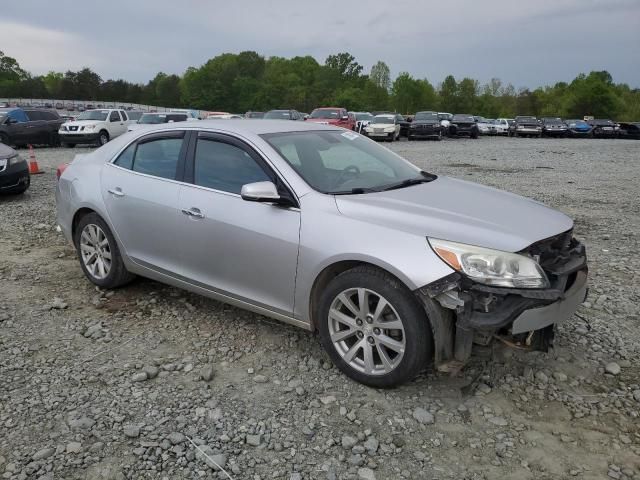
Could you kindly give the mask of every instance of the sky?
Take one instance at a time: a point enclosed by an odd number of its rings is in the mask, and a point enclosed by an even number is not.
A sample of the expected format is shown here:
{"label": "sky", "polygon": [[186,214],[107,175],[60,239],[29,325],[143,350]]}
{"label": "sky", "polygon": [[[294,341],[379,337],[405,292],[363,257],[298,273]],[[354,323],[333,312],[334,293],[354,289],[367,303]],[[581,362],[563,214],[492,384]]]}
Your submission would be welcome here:
{"label": "sky", "polygon": [[159,72],[182,74],[190,66],[199,66],[220,53],[253,50],[265,56],[313,55],[320,63],[330,54],[346,51],[354,55],[366,73],[380,59],[389,65],[393,77],[403,71],[438,84],[450,73],[458,79],[467,76],[485,82],[494,77],[515,86],[533,88],[573,79],[578,73],[607,69],[616,81],[640,88],[640,0],[443,0],[225,0],[110,0],[106,2],[67,0],[22,0],[18,2],[3,1],[0,19],[0,51],[17,59],[23,68],[34,74],[78,69],[88,66],[105,78],[118,78],[145,83]]}

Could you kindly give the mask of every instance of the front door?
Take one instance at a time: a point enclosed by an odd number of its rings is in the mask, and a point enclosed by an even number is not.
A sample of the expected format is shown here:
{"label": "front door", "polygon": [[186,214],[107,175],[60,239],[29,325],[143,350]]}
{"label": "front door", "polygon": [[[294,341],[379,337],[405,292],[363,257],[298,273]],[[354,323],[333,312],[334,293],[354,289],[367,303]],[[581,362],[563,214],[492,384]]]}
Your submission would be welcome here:
{"label": "front door", "polygon": [[219,293],[252,303],[284,315],[292,316],[299,242],[300,212],[298,208],[289,208],[243,200],[240,195],[242,186],[249,183],[274,180],[274,174],[256,152],[242,142],[229,136],[201,133],[197,140],[193,159],[188,159],[186,165],[186,179],[193,183],[182,186],[179,197],[179,207],[182,213],[181,239],[184,245],[182,264],[186,276],[194,282]]}
{"label": "front door", "polygon": [[185,154],[183,130],[149,135],[134,143],[124,150],[114,162],[106,164],[103,170],[101,179],[102,193],[114,232],[129,258],[140,265],[159,271],[174,272],[180,265],[179,255],[180,225],[183,219],[178,207],[180,185],[176,180],[181,159]]}

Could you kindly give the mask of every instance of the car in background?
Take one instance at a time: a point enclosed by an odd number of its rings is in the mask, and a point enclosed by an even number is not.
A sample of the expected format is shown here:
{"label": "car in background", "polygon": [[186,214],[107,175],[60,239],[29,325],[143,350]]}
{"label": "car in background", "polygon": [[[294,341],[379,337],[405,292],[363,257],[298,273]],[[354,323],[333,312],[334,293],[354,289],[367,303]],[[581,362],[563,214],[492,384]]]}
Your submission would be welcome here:
{"label": "car in background", "polygon": [[416,139],[430,139],[441,140],[445,134],[446,130],[441,121],[437,112],[429,111],[422,111],[415,114],[409,128],[407,137],[409,141]]}
{"label": "car in background", "polygon": [[619,122],[619,132],[618,136],[622,139],[640,139],[640,122]]}
{"label": "car in background", "polygon": [[219,113],[211,114],[211,113],[205,118],[208,120],[216,119],[221,120],[238,119],[242,119],[245,117],[244,116],[240,114],[224,113]]}
{"label": "car in background", "polygon": [[[137,110],[130,110],[132,111],[127,111],[126,114],[128,116],[129,120],[133,122],[137,122],[143,116],[144,112]],[[120,108],[120,110],[125,110],[121,108]]]}
{"label": "car in background", "polygon": [[16,108],[0,109],[0,142],[8,145],[23,146],[30,144],[46,144],[51,146],[55,146],[59,145],[59,140],[58,131],[60,127],[64,122],[56,110],[37,109],[33,108]]}
{"label": "car in background", "polygon": [[595,138],[613,138],[617,137],[617,131],[616,124],[612,120],[606,119],[595,119],[587,122],[592,126],[592,136]]}
{"label": "car in background", "polygon": [[361,134],[362,129],[369,124],[374,117],[370,112],[348,112],[353,115],[355,122],[355,126],[354,130]]}
{"label": "car in background", "polygon": [[383,114],[379,115],[376,115],[363,130],[363,134],[373,139],[378,139],[392,142],[400,139],[400,125],[397,120],[397,115],[393,114]]}
{"label": "car in background", "polygon": [[264,118],[265,112],[253,111],[249,111],[245,113],[245,118],[250,119],[260,119]]}
{"label": "car in background", "polygon": [[569,136],[574,138],[585,137],[591,137],[593,128],[591,125],[582,119],[569,119],[564,121],[568,128],[567,132]]}
{"label": "car in background", "polygon": [[438,112],[438,117],[440,120],[441,125],[445,128],[445,133],[448,137],[449,133],[450,127],[453,116],[453,114],[445,112]]}
{"label": "car in background", "polygon": [[514,120],[515,122],[515,127],[512,136],[521,137],[538,137],[538,138],[542,136],[542,127],[538,119],[534,116],[516,116]]}
{"label": "car in background", "polygon": [[58,132],[62,145],[66,147],[73,147],[78,144],[96,144],[100,146],[104,145],[112,139],[117,137],[127,132],[128,127],[133,121],[129,120],[127,114],[124,110],[112,109],[96,109],[83,112],[73,121],[64,123]]}
{"label": "car in background", "polygon": [[493,134],[497,135],[501,135],[508,136],[510,128],[511,123],[513,123],[513,119],[503,118],[498,118],[493,122],[492,129]]}
{"label": "car in background", "polygon": [[181,122],[193,120],[185,113],[158,112],[154,113],[144,113],[137,122],[129,124],[127,131],[134,131],[149,125],[154,125],[166,123]]}
{"label": "car in background", "polygon": [[474,116],[478,130],[481,135],[489,135],[491,130],[491,124],[488,120],[481,116]]}
{"label": "car in background", "polygon": [[68,112],[72,112],[76,110],[76,109],[75,105],[69,103],[65,105],[64,110],[67,110]]}
{"label": "car in background", "polygon": [[282,120],[303,121],[305,116],[296,110],[292,109],[289,110],[285,109],[276,109],[268,111],[264,114],[263,119],[277,119]]}
{"label": "car in background", "polygon": [[396,121],[400,126],[400,132],[401,136],[408,136],[409,129],[411,122],[401,114],[391,111],[374,111],[370,112],[375,116],[382,115],[395,115]]}
{"label": "car in background", "polygon": [[64,109],[64,104],[62,102],[58,102],[55,104],[55,108],[58,110],[60,110]]}
{"label": "car in background", "polygon": [[544,117],[541,119],[542,127],[542,135],[548,137],[563,137],[567,136],[568,132],[568,128],[565,122],[561,118],[557,117]]}
{"label": "car in background", "polygon": [[450,130],[450,136],[467,136],[473,139],[479,139],[480,132],[474,116],[469,114],[454,114],[451,121]]}
{"label": "car in background", "polygon": [[355,130],[355,118],[349,115],[348,111],[344,108],[336,107],[321,107],[313,110],[305,120],[309,122],[337,126],[351,130]]}
{"label": "car in background", "polygon": [[0,193],[13,194],[22,194],[29,188],[30,182],[30,175],[27,161],[23,158],[13,149],[9,146],[4,144],[0,144]]}

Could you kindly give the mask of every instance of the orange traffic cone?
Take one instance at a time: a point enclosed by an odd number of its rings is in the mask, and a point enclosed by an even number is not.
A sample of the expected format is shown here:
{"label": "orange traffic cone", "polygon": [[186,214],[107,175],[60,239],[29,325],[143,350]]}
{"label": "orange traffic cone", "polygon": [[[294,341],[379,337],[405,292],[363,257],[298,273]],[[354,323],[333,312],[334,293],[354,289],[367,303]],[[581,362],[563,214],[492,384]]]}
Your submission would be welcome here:
{"label": "orange traffic cone", "polygon": [[40,170],[38,165],[32,145],[29,145],[30,154],[29,165],[29,173],[32,174],[42,174],[45,172],[41,170]]}

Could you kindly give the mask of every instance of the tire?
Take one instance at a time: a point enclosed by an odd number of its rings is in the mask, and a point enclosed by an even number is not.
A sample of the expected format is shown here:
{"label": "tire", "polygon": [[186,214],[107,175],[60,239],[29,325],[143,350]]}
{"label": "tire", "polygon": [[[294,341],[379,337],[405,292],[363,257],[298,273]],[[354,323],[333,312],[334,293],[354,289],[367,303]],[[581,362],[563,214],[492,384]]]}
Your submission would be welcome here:
{"label": "tire", "polygon": [[109,142],[109,133],[104,130],[100,130],[99,134],[97,142],[98,142],[98,146],[102,146]]}
{"label": "tire", "polygon": [[[360,266],[344,272],[333,279],[322,293],[318,304],[317,321],[321,343],[337,367],[345,374],[357,382],[376,388],[391,388],[411,380],[426,367],[433,354],[433,340],[430,325],[424,310],[410,291],[396,278],[384,271],[370,266]],[[360,312],[359,298],[367,298],[367,306]],[[402,328],[377,328],[390,322]],[[386,303],[381,312],[376,312],[382,298]],[[386,320],[378,322],[375,318],[376,313]],[[367,369],[366,357],[372,359]],[[342,337],[334,343],[332,337]],[[385,356],[388,364],[382,363]]]}
{"label": "tire", "polygon": [[59,147],[61,144],[59,136],[56,132],[51,132],[49,138],[48,145],[51,147]]}
{"label": "tire", "polygon": [[[74,233],[74,242],[81,267],[85,275],[91,282],[100,287],[109,289],[118,287],[130,282],[135,276],[126,270],[116,241],[108,226],[100,216],[95,213],[89,213],[81,218]],[[95,259],[95,255],[88,256],[92,248],[95,252],[95,246],[99,241],[101,246],[99,258]],[[92,265],[95,273],[91,271],[87,265]],[[102,262],[104,270],[100,271],[100,262]],[[111,258],[107,258],[107,252]],[[88,258],[83,258],[84,254]],[[94,261],[90,262],[93,257]]]}
{"label": "tire", "polygon": [[477,131],[473,131],[470,135],[470,138],[473,139],[478,139],[479,137],[479,135]]}
{"label": "tire", "polygon": [[412,141],[414,139],[409,135],[408,134],[407,139],[408,141]]}

